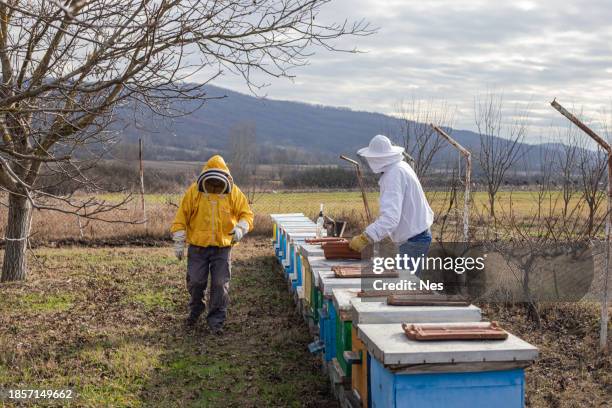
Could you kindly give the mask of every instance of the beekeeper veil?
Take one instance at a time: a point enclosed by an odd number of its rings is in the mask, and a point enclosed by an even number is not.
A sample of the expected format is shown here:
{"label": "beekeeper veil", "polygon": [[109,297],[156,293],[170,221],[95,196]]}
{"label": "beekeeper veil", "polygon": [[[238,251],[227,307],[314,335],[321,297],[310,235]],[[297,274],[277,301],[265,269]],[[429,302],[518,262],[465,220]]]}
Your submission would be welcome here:
{"label": "beekeeper veil", "polygon": [[391,141],[385,136],[381,135],[377,135],[370,141],[369,146],[361,149],[356,153],[366,159],[370,167],[374,173],[379,173],[383,172],[385,168],[392,164],[402,161],[403,157],[404,148],[402,147],[392,145]]}

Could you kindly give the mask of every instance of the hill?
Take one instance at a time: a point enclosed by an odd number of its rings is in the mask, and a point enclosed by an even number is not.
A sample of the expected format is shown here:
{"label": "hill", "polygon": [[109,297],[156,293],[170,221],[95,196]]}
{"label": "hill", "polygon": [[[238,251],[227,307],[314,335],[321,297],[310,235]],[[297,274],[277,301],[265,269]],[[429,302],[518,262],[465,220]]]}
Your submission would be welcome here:
{"label": "hill", "polygon": [[[124,111],[119,113],[123,120],[123,152],[129,151],[140,137],[144,137],[147,147],[147,158],[153,160],[193,160],[200,161],[214,152],[227,151],[232,127],[248,125],[256,129],[256,143],[253,147],[259,151],[260,162],[311,163],[324,163],[337,162],[338,154],[353,154],[359,148],[367,145],[371,137],[377,134],[398,134],[400,120],[383,114],[295,102],[260,98],[209,85],[208,96],[223,98],[210,100],[198,109],[196,102],[187,103],[183,108],[195,112],[179,118],[150,118],[137,128],[130,123],[133,116]],[[453,130],[453,136],[456,140],[474,153],[479,150],[480,140],[476,133],[464,130]],[[520,146],[527,158],[526,162],[535,165],[540,163],[538,149],[532,149],[531,145]],[[438,166],[448,161],[450,149],[439,153],[437,161]]]}

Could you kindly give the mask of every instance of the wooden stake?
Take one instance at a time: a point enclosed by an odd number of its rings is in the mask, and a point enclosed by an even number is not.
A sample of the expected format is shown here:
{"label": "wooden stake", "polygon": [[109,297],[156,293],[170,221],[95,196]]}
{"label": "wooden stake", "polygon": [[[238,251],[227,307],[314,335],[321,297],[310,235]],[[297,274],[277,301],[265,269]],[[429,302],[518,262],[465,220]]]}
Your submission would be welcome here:
{"label": "wooden stake", "polygon": [[143,143],[142,138],[139,138],[139,167],[140,185],[141,207],[144,228],[147,233],[147,220],[146,213],[145,198],[144,179],[143,156]]}
{"label": "wooden stake", "polygon": [[360,166],[358,162],[343,155],[341,155],[340,158],[351,163],[355,167],[358,180],[362,194],[366,215],[366,217],[368,224],[372,224],[372,218],[367,198],[363,177]]}
{"label": "wooden stake", "polygon": [[432,123],[431,127],[442,137],[446,140],[463,155],[466,161],[465,180],[464,205],[463,218],[463,230],[465,243],[469,240],[469,204],[470,190],[472,166],[471,153],[440,128]]}
{"label": "wooden stake", "polygon": [[608,352],[607,338],[608,334],[608,298],[609,278],[610,256],[610,246],[612,222],[612,148],[609,143],[597,134],[574,115],[568,111],[560,104],[556,100],[551,101],[551,106],[582,130],[593,139],[607,152],[608,158],[608,197],[606,229],[606,251],[604,277],[604,284],[602,302],[600,329],[600,350],[604,353]]}

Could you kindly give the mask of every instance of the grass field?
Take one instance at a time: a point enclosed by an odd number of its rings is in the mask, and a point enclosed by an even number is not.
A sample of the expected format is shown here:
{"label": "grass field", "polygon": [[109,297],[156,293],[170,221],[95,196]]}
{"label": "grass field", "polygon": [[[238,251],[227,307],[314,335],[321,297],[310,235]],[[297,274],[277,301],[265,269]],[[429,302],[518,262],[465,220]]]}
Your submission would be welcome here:
{"label": "grass field", "polygon": [[[134,196],[132,201],[122,207],[101,216],[110,220],[122,220],[128,222],[124,224],[110,223],[80,219],[74,215],[49,211],[35,211],[33,216],[31,240],[33,245],[63,242],[114,244],[130,244],[153,240],[166,240],[170,238],[169,229],[176,212],[181,196],[176,194],[150,194],[145,196],[147,211],[147,224],[140,223],[143,219],[138,196]],[[255,194],[252,206],[256,216],[254,234],[269,234],[271,230],[271,222],[268,215],[272,213],[302,212],[314,219],[318,213],[320,203],[325,204],[325,213],[334,218],[349,221],[348,235],[357,232],[366,226],[362,197],[359,192],[267,192]],[[537,193],[528,191],[500,192],[497,198],[497,213],[501,221],[498,225],[503,227],[511,217],[521,222],[531,223],[530,217],[537,213]],[[471,225],[477,228],[491,225],[487,209],[487,195],[483,192],[477,192],[472,195],[473,202],[470,215]],[[427,194],[436,215],[436,223],[433,228],[435,234],[443,215],[448,213],[448,193],[434,191]],[[445,231],[449,232],[448,226],[461,225],[462,209],[461,196],[459,196],[459,207],[451,211]],[[378,193],[369,193],[368,198],[373,215],[378,214]],[[95,197],[110,202],[119,202],[126,196],[117,194],[104,194]],[[546,206],[557,199],[560,193],[550,192],[544,205],[543,217],[547,215]],[[5,229],[7,212],[0,212],[0,237]],[[585,219],[586,209],[584,205],[571,216],[572,221],[578,214]],[[560,213],[562,204],[558,201],[553,211]],[[579,198],[576,194],[571,203],[572,207],[578,202]],[[605,205],[601,205],[599,219],[605,210]]]}
{"label": "grass field", "polygon": [[185,264],[174,260],[171,248],[65,249],[42,249],[37,252],[38,261],[31,260],[32,270],[27,282],[1,284],[0,292],[0,388],[73,388],[78,397],[69,406],[90,407],[250,407],[276,406],[336,407],[318,363],[307,351],[308,329],[297,315],[281,274],[275,265],[268,240],[249,240],[234,251],[232,286],[232,301],[226,333],[223,337],[215,337],[202,326],[192,333],[183,327],[188,299],[184,284]]}
{"label": "grass field", "polygon": [[[184,280],[185,264],[174,260],[170,246],[154,248],[119,247],[115,248],[43,248],[36,251],[37,259],[30,259],[32,270],[27,282],[0,284],[0,388],[72,388],[77,398],[66,406],[91,407],[338,407],[328,390],[328,378],[321,372],[318,360],[307,352],[307,345],[311,339],[303,320],[297,316],[280,270],[276,265],[269,239],[246,239],[233,253],[232,302],[224,337],[215,337],[202,326],[192,332],[183,327],[187,297]],[[533,408],[607,407],[612,387],[612,365],[610,357],[601,359],[597,354],[598,308],[597,304],[556,304],[541,307],[542,327],[527,319],[523,307],[481,304],[485,318],[500,321],[502,326],[540,348],[540,358],[526,372],[526,404]]]}
{"label": "grass field", "polygon": [[[363,212],[363,202],[361,193],[357,191],[344,191],[336,192],[323,191],[319,192],[269,192],[255,193],[253,201],[253,210],[262,213],[284,213],[291,212],[318,213],[320,203],[324,204],[329,213],[344,211],[352,211]],[[500,215],[514,211],[518,217],[528,215],[537,207],[537,191],[500,191],[496,197],[498,211]],[[435,212],[442,212],[448,205],[449,193],[442,191],[428,191],[426,194],[431,205]],[[145,201],[150,205],[174,203],[178,204],[181,198],[180,194],[146,194]],[[472,212],[476,214],[487,212],[488,205],[488,197],[485,192],[479,191],[471,194],[472,206]],[[557,201],[556,208],[560,211],[561,201],[561,192],[551,192],[546,195],[544,207]],[[376,213],[378,209],[379,192],[368,192],[367,197],[372,211]],[[113,201],[118,201],[124,196],[116,194],[106,194],[98,196],[102,199]],[[576,193],[569,206],[575,206],[581,197]],[[463,197],[461,192],[459,198],[461,207]]]}

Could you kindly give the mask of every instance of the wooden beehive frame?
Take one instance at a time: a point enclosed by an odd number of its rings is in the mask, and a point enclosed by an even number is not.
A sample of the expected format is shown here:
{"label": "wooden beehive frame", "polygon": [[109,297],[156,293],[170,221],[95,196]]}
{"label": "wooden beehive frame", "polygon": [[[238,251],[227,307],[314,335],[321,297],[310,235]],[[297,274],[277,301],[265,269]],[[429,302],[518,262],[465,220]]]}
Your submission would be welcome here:
{"label": "wooden beehive frame", "polygon": [[386,297],[393,295],[419,296],[426,295],[430,295],[433,293],[430,291],[423,290],[407,291],[409,290],[403,291],[379,290],[375,290],[367,291],[361,290],[356,296],[360,298]]}
{"label": "wooden beehive frame", "polygon": [[348,241],[333,241],[331,242],[323,243],[322,247],[324,251],[324,255],[326,259],[361,259],[361,254],[351,249],[350,249]]}
{"label": "wooden beehive frame", "polygon": [[348,242],[345,238],[337,237],[325,237],[321,238],[317,238],[307,239],[305,240],[306,244],[317,245],[321,245],[325,243],[332,242]]}
{"label": "wooden beehive frame", "polygon": [[472,323],[451,325],[449,324],[414,324],[402,323],[402,327],[407,337],[412,340],[417,341],[441,341],[464,340],[504,340],[508,338],[508,333],[504,330],[495,322]]}
{"label": "wooden beehive frame", "polygon": [[372,272],[364,271],[362,265],[338,265],[331,268],[337,278],[395,278],[399,277],[399,273],[395,271],[388,271],[380,274],[376,274]]}
{"label": "wooden beehive frame", "polygon": [[433,295],[429,298],[416,298],[410,294],[406,295],[401,295],[393,294],[387,297],[387,304],[393,306],[441,306],[464,307],[470,306],[470,302],[464,299],[454,298],[448,298],[444,296],[439,296]]}

